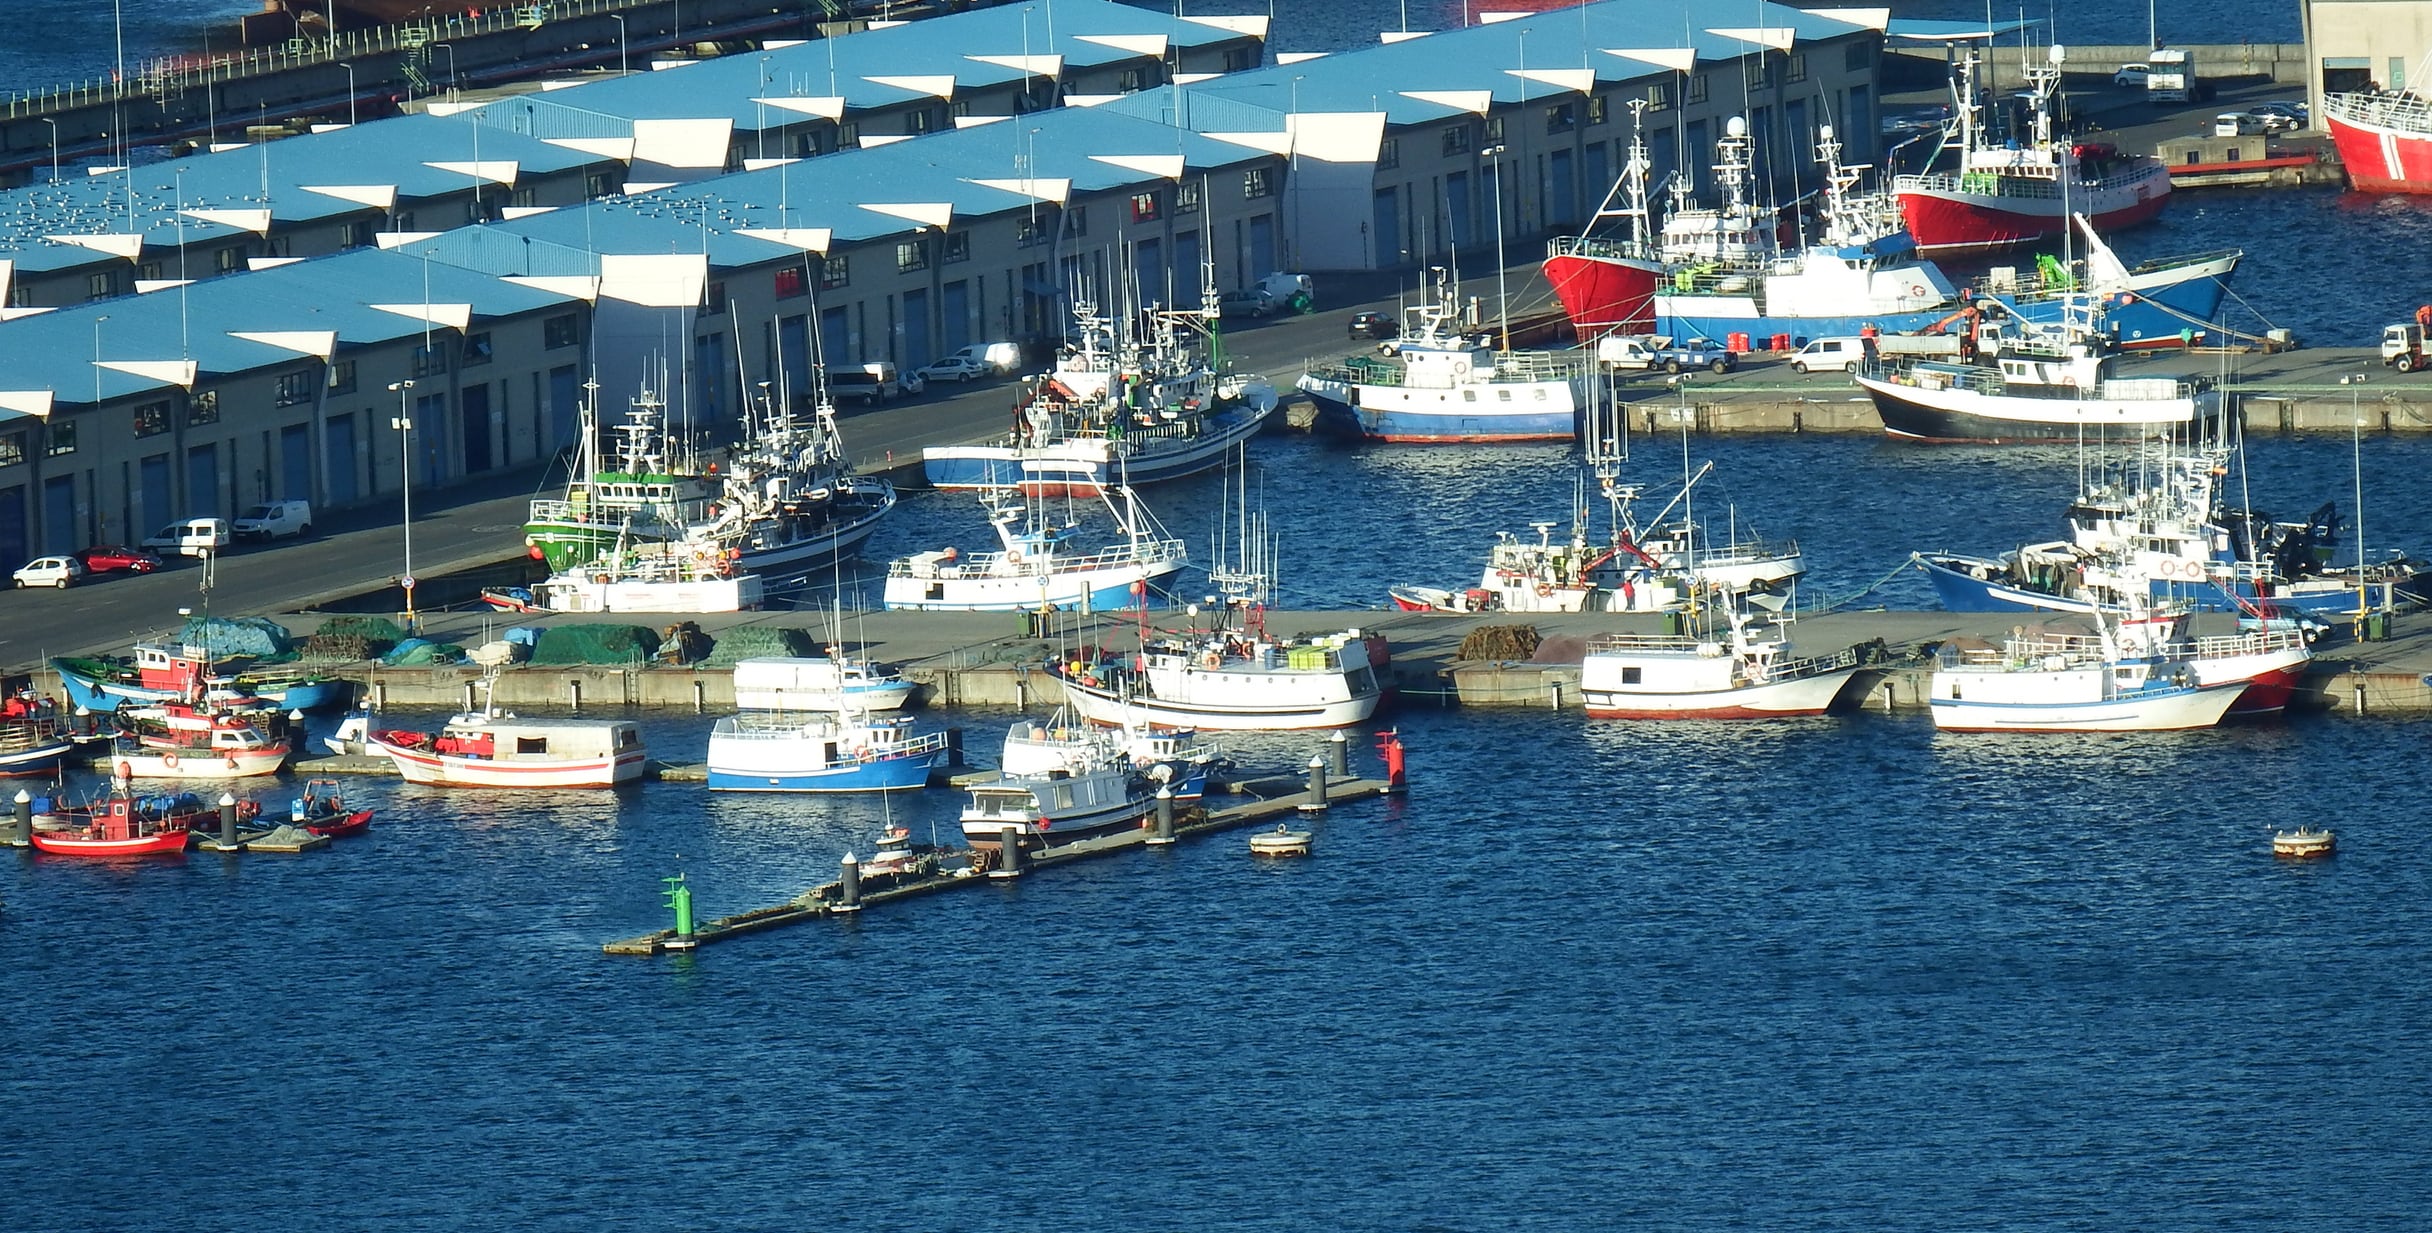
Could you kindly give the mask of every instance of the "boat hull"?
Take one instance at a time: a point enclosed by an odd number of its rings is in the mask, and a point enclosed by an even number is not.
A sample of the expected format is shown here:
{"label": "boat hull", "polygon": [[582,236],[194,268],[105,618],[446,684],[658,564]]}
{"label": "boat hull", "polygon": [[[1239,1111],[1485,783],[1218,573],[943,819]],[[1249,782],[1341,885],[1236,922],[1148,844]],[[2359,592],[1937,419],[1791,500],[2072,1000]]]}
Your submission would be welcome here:
{"label": "boat hull", "polygon": [[895,745],[864,746],[864,752],[827,761],[827,752],[852,740],[868,741],[869,735],[843,736],[813,727],[795,733],[781,730],[735,734],[723,725],[710,736],[707,759],[707,786],[713,791],[840,793],[904,791],[925,788],[931,771],[945,752],[945,735],[937,732]]}
{"label": "boat hull", "polygon": [[58,770],[67,756],[75,750],[75,743],[72,739],[63,736],[41,740],[21,748],[0,752],[0,778],[50,775]]}
{"label": "boat hull", "polygon": [[1987,255],[2027,246],[2060,234],[2067,226],[2069,212],[2087,214],[2097,231],[2107,232],[2153,220],[2166,205],[2172,188],[2167,166],[2150,162],[2139,175],[2118,178],[2098,185],[2084,182],[2072,186],[2068,196],[2014,194],[1963,187],[1972,177],[1932,176],[1902,177],[1895,190],[1903,218],[1919,252],[1934,256]]}
{"label": "boat hull", "polygon": [[[2005,562],[1950,554],[1918,554],[1913,560],[1926,575],[1943,609],[1955,612],[2035,611],[2093,615],[2099,606],[2091,600],[2022,587],[2008,582]],[[2352,585],[2291,587],[2284,584],[2269,596],[2259,596],[2252,585],[2242,580],[2229,588],[2209,581],[2199,583],[2152,579],[2148,594],[2155,603],[2184,603],[2201,612],[2252,612],[2265,609],[2323,620],[2351,619],[2358,613],[2358,589]],[[2414,601],[2406,586],[2376,581],[2366,586],[2364,611],[2389,610]],[[2115,615],[2124,610],[2112,605],[2102,610]]]}
{"label": "boat hull", "polygon": [[190,832],[182,828],[123,839],[91,839],[79,837],[73,833],[36,831],[29,838],[35,850],[54,855],[93,858],[120,858],[183,853],[191,838]]}
{"label": "boat hull", "polygon": [[1443,444],[1468,443],[1509,443],[1574,440],[1578,434],[1578,407],[1568,394],[1560,398],[1514,400],[1518,410],[1485,413],[1477,409],[1488,404],[1462,402],[1451,390],[1395,391],[1405,397],[1380,404],[1378,393],[1394,387],[1358,387],[1305,375],[1297,386],[1317,404],[1317,427],[1332,436],[1382,443]]}
{"label": "boat hull", "polygon": [[1045,606],[1066,610],[1112,611],[1136,608],[1138,601],[1131,586],[1143,582],[1155,590],[1182,570],[1183,562],[1170,560],[1151,564],[1057,574],[943,579],[889,576],[884,588],[884,606],[891,610],[940,611],[1036,611]]}
{"label": "boat hull", "polygon": [[1828,712],[1859,669],[1855,666],[1801,678],[1728,689],[1694,692],[1634,693],[1608,689],[1581,689],[1586,712],[1590,719],[1761,719],[1820,715]]}
{"label": "boat hull", "polygon": [[1121,445],[1096,438],[1065,441],[1043,447],[983,446],[933,447],[924,451],[923,472],[932,487],[949,490],[975,490],[1014,486],[1027,495],[1089,497],[1111,492],[1120,484],[1143,485],[1195,475],[1219,466],[1233,447],[1264,430],[1278,404],[1273,390],[1257,387],[1265,392],[1205,418],[1202,432],[1189,438],[1146,438]]}
{"label": "boat hull", "polygon": [[1657,321],[1656,296],[1661,277],[1660,267],[1651,261],[1613,256],[1560,253],[1548,257],[1541,267],[1556,296],[1583,340],[1611,332],[1631,334],[1653,332]]}
{"label": "boat hull", "polygon": [[370,751],[391,757],[405,782],[429,786],[520,789],[610,788],[642,778],[647,754],[637,749],[599,757],[525,762],[460,757],[407,749],[376,740],[366,743]]}
{"label": "boat hull", "polygon": [[[2097,732],[2162,731],[2207,728],[2217,725],[2245,690],[2243,681],[2211,685],[2141,691],[2132,696],[2109,698],[2087,697],[2044,700],[2004,700],[1946,697],[1940,684],[1936,684],[1930,706],[1937,729],[1954,732]],[[1971,680],[1960,685],[1963,693]],[[1993,674],[1966,674],[1971,677]]]}
{"label": "boat hull", "polygon": [[1854,378],[1871,398],[1889,435],[1926,442],[1990,444],[2075,442],[2083,439],[2132,439],[2162,434],[2218,416],[2218,396],[2209,393],[2189,398],[2133,400],[2038,398],[1988,395],[1965,389],[1928,390],[1861,374]]}
{"label": "boat hull", "polygon": [[2432,116],[2420,102],[2366,95],[2333,95],[2326,98],[2323,118],[2353,189],[2366,192],[2432,194]]}
{"label": "boat hull", "polygon": [[113,754],[114,762],[127,768],[132,777],[148,779],[224,779],[256,777],[275,774],[286,760],[288,749],[283,743],[271,748],[227,751],[199,750],[184,753],[172,751],[123,751]]}
{"label": "boat hull", "polygon": [[1296,702],[1271,700],[1274,691],[1254,690],[1269,697],[1246,697],[1240,700],[1194,699],[1184,703],[1143,696],[1124,697],[1065,678],[1063,683],[1068,704],[1088,722],[1105,726],[1123,726],[1128,722],[1162,729],[1193,728],[1214,731],[1286,731],[1336,728],[1360,723],[1373,716],[1381,702],[1381,690],[1373,688],[1342,698]]}
{"label": "boat hull", "polygon": [[1048,818],[1044,827],[1035,819],[965,818],[960,823],[965,840],[974,848],[993,853],[1002,847],[1004,829],[1012,828],[1025,853],[1047,854],[1082,840],[1136,827],[1154,806],[1154,797],[1138,796],[1092,810]]}

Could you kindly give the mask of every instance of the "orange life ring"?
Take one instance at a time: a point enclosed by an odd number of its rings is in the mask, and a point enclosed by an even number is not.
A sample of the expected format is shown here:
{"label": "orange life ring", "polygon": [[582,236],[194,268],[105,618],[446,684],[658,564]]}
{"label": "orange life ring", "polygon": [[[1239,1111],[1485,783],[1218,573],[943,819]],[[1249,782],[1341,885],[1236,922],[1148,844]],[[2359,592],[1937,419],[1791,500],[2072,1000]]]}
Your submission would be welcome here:
{"label": "orange life ring", "polygon": [[179,765],[179,759],[177,755],[173,753],[165,753],[162,758],[162,763],[165,769],[176,769]]}
{"label": "orange life ring", "polygon": [[239,762],[232,754],[226,756],[225,760],[226,768],[231,771],[235,771],[239,769]]}
{"label": "orange life ring", "polygon": [[1551,596],[1554,592],[1555,588],[1549,583],[1539,582],[1535,589],[1536,595],[1542,598]]}
{"label": "orange life ring", "polygon": [[117,762],[116,771],[116,776],[123,779],[132,777],[131,764],[124,760]]}
{"label": "orange life ring", "polygon": [[1925,285],[1919,284],[1913,284],[1908,289],[1911,296],[1921,297],[1927,294],[1929,289]]}

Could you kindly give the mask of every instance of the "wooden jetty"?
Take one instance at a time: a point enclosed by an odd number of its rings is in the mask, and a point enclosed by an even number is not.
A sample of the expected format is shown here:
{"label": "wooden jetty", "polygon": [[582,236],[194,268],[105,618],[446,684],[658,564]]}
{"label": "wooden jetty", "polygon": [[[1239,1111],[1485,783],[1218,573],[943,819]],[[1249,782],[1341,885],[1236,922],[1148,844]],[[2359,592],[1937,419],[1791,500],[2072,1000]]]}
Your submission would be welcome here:
{"label": "wooden jetty", "polygon": [[[817,886],[788,901],[705,922],[686,940],[671,928],[603,944],[602,951],[611,955],[651,955],[694,948],[725,939],[963,887],[990,883],[970,862],[954,863],[952,854],[932,872],[893,881],[886,885],[860,888],[854,903],[847,904],[842,881]],[[1232,831],[1348,801],[1368,799],[1400,790],[1385,780],[1328,775],[1316,794],[1289,778],[1240,781],[1223,785],[1228,795],[1245,795],[1248,799],[1217,809],[1177,816],[1172,834],[1178,839]],[[1034,871],[1072,861],[1152,844],[1156,834],[1146,820],[1139,828],[1080,841],[1046,854],[1025,857],[1024,868]]]}

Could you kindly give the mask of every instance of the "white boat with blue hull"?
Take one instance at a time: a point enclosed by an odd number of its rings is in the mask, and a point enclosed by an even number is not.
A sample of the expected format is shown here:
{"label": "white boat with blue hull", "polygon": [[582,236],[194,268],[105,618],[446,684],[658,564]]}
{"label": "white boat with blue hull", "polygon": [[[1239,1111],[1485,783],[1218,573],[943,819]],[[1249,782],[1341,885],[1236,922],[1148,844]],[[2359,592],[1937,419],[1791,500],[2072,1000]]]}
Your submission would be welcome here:
{"label": "white boat with blue hull", "polygon": [[1137,826],[1154,806],[1156,783],[1136,772],[1129,757],[1109,741],[1094,744],[1075,765],[1060,766],[1034,774],[1006,777],[971,787],[972,799],[959,820],[965,840],[1001,871],[1006,867],[1002,849],[1008,833],[1024,852],[1046,852],[1082,840]]}
{"label": "white boat with blue hull", "polygon": [[[1011,435],[994,443],[924,449],[924,473],[931,486],[942,489],[1016,488],[1032,496],[1091,496],[1125,483],[1145,484],[1196,474],[1221,464],[1228,450],[1265,428],[1279,402],[1274,388],[1261,379],[1223,372],[1215,292],[1210,288],[1199,311],[1153,310],[1145,347],[1123,335],[1086,301],[1075,308],[1077,342],[1066,349],[1051,372],[1025,385]],[[1184,342],[1186,331],[1205,336],[1205,357]]]}
{"label": "white boat with blue hull", "polygon": [[916,733],[911,716],[852,716],[815,717],[771,712],[748,712],[718,720],[708,740],[707,783],[712,791],[806,792],[883,792],[925,788],[931,771],[946,752],[949,739],[944,732]]}
{"label": "white boat with blue hull", "polygon": [[2206,683],[2190,661],[2174,656],[2138,654],[2121,647],[2107,628],[2100,638],[2028,631],[2000,645],[1953,643],[1942,648],[1928,689],[1935,727],[1947,731],[2159,731],[2215,727],[2250,686],[2250,679],[2238,678]]}
{"label": "white boat with blue hull", "polygon": [[733,671],[734,703],[742,710],[870,713],[903,710],[919,687],[900,673],[860,660],[831,647],[827,655],[808,657],[770,657],[737,661]]}
{"label": "white boat with blue hull", "polygon": [[1590,364],[1585,353],[1499,350],[1487,335],[1465,335],[1456,295],[1440,269],[1436,301],[1408,309],[1411,322],[1399,338],[1384,344],[1391,356],[1364,354],[1307,370],[1296,384],[1318,404],[1317,426],[1333,435],[1380,442],[1461,443],[1571,440],[1578,435]]}
{"label": "white boat with blue hull", "polygon": [[1001,542],[1000,551],[963,554],[953,547],[919,553],[892,562],[884,585],[884,605],[891,610],[960,611],[1034,611],[1044,608],[1102,611],[1140,606],[1189,563],[1183,543],[1165,533],[1126,485],[1117,487],[1123,503],[1106,500],[1123,540],[1115,546],[1091,549],[1082,543],[1079,522],[1052,522],[1041,506],[1000,500],[991,507],[990,521]]}

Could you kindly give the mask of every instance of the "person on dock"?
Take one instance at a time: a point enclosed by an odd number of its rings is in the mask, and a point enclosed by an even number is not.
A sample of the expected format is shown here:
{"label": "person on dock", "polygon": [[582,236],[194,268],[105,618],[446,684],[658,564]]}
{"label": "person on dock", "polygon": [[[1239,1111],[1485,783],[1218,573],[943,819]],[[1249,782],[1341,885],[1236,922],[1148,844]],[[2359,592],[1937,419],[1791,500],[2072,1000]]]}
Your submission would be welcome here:
{"label": "person on dock", "polygon": [[1863,359],[1870,364],[1876,360],[1878,355],[1878,328],[1872,321],[1862,324],[1860,335]]}

